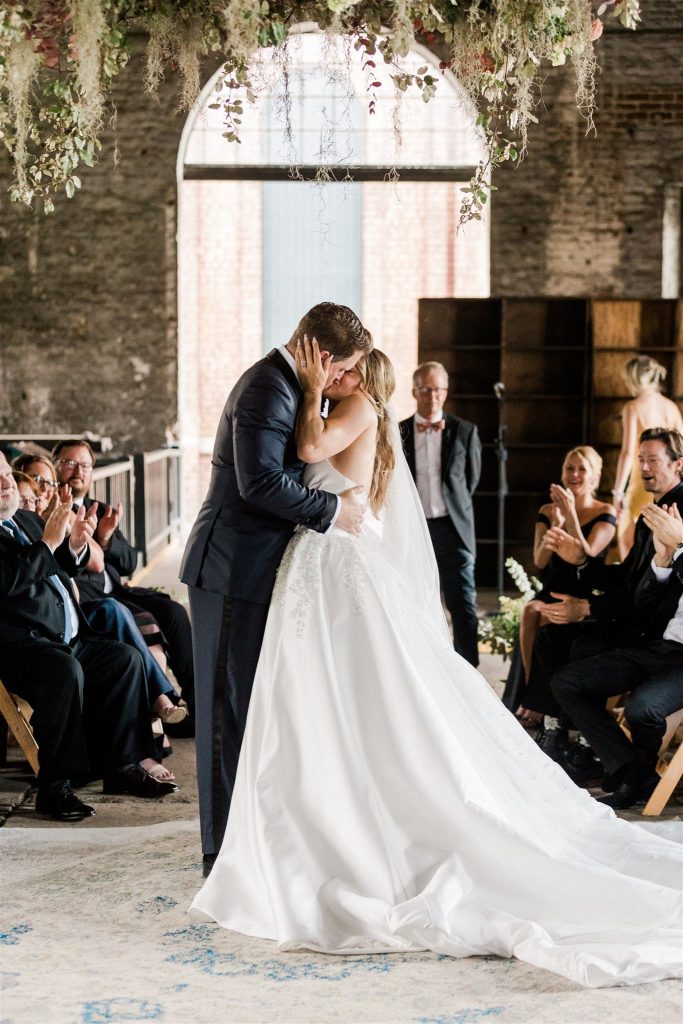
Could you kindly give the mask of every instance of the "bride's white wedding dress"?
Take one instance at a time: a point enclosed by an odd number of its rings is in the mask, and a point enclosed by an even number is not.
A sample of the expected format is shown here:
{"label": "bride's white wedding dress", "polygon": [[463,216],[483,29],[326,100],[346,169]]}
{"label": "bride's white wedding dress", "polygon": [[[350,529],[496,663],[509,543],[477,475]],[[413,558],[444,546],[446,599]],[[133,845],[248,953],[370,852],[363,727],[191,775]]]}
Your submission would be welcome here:
{"label": "bride's white wedding dress", "polygon": [[[683,976],[681,887],[683,868],[679,843],[620,819],[578,787],[527,736],[477,671],[455,653],[444,625],[423,520],[403,516],[411,495],[395,490],[383,525],[368,511],[360,539],[334,529],[325,535],[299,529],[285,552],[272,600],[224,844],[211,874],[194,900],[193,910],[227,928],[277,942],[282,950],[302,948],[341,954],[429,950],[458,957],[480,954],[511,955],[587,986],[630,984]],[[307,484],[338,492],[351,485],[326,462],[310,467]]]}

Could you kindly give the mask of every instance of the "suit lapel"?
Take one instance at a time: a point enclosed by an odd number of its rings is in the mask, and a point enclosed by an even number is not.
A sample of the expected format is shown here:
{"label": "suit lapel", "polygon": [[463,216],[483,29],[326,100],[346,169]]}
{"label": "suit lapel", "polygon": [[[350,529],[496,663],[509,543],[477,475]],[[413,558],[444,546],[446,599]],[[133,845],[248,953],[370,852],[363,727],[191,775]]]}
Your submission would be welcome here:
{"label": "suit lapel", "polygon": [[405,436],[404,451],[409,468],[413,478],[416,478],[415,434],[415,419],[411,417],[405,424]]}
{"label": "suit lapel", "polygon": [[276,366],[298,394],[302,394],[302,388],[295,373],[279,351],[278,349],[273,349],[265,358]]}
{"label": "suit lapel", "polygon": [[42,539],[43,527],[42,521],[37,518],[37,513],[24,510],[17,510],[14,517],[15,522],[32,543]]}
{"label": "suit lapel", "polygon": [[441,471],[442,477],[445,475],[450,459],[453,450],[459,427],[459,421],[449,415],[446,415],[444,429],[442,434],[441,457]]}
{"label": "suit lapel", "polygon": [[[37,523],[32,517],[37,514],[18,509],[13,518],[15,523],[27,538],[30,543],[35,543],[41,540],[43,531],[42,524]],[[58,565],[53,575],[58,577],[63,586],[73,595],[70,577],[64,572],[62,568]],[[15,548],[23,546],[23,542],[1,528],[0,533],[0,540],[5,540]],[[61,599],[61,593],[54,583],[51,577],[46,577],[44,581]]]}

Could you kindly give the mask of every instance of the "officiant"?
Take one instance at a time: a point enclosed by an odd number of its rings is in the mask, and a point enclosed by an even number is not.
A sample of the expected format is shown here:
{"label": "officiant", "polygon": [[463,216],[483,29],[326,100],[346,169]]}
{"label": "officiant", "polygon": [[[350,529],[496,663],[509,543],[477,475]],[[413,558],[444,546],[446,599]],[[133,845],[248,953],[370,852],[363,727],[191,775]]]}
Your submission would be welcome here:
{"label": "officiant", "polygon": [[416,403],[416,414],[400,423],[400,428],[405,454],[417,487],[427,521],[439,571],[441,589],[452,620],[455,650],[474,666],[478,665],[475,565],[476,547],[472,496],[478,484],[481,470],[481,444],[475,424],[444,412],[444,404],[448,396],[449,378],[445,367],[437,362],[425,362],[414,371],[412,393]]}

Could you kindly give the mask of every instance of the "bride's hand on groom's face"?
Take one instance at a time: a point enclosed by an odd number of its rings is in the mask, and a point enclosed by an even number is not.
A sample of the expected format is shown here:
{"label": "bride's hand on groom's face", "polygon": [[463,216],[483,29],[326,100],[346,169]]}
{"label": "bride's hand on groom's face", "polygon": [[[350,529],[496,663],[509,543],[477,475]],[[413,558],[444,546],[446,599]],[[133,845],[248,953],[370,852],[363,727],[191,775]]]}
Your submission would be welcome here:
{"label": "bride's hand on groom's face", "polygon": [[295,359],[300,382],[304,391],[320,393],[326,385],[330,366],[332,362],[332,356],[326,352],[321,354],[317,338],[309,339],[306,334],[302,339],[297,340]]}

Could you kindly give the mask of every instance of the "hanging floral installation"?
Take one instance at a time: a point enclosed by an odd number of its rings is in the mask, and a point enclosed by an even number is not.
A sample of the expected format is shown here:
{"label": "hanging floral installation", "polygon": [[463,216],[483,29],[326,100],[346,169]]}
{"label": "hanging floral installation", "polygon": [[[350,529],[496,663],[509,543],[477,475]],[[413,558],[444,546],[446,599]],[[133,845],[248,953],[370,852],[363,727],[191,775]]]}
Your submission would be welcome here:
{"label": "hanging floral installation", "polygon": [[[439,75],[451,71],[473,102],[487,153],[465,191],[462,219],[479,218],[488,194],[491,170],[504,162],[521,158],[526,149],[528,128],[547,67],[574,63],[577,105],[591,129],[596,67],[594,43],[602,31],[602,17],[616,17],[629,29],[640,21],[639,0],[322,0],[159,0],[6,0],[0,11],[0,134],[15,163],[11,199],[31,205],[36,198],[51,213],[55,196],[64,192],[70,199],[82,184],[76,172],[81,164],[92,166],[97,158],[113,80],[128,61],[132,32],[148,34],[145,86],[152,93],[171,71],[179,75],[179,109],[190,109],[201,89],[201,58],[212,52],[224,60],[214,99],[224,112],[226,144],[239,143],[240,126],[258,92],[257,56],[262,47],[279,50],[285,87],[288,73],[288,38],[302,26],[349,39],[349,60],[358,59],[368,76],[368,105],[373,110],[375,89],[381,86],[372,72],[380,60],[388,64],[398,93],[415,88],[427,103],[438,88]],[[410,74],[401,64],[415,41],[449,55],[438,67],[422,67]]]}

